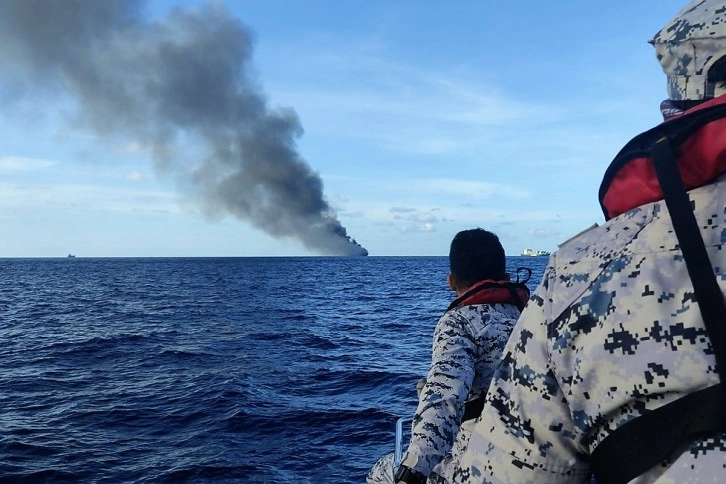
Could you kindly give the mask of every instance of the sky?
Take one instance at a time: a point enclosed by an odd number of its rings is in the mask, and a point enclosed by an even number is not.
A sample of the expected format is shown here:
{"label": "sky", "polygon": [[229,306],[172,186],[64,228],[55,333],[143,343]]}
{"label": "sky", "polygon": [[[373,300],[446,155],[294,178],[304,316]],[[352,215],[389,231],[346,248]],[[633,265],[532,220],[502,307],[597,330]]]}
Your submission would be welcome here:
{"label": "sky", "polygon": [[[0,99],[5,107],[0,115],[0,257],[169,257],[358,255],[365,249],[372,256],[446,256],[451,239],[459,231],[479,226],[497,233],[508,256],[529,248],[550,251],[585,228],[604,221],[597,195],[606,168],[627,140],[661,122],[658,105],[666,96],[666,81],[649,40],[685,5],[685,1],[649,0],[589,2],[374,0],[268,0],[105,2],[82,0],[55,2],[57,12],[47,0],[6,0],[0,8],[0,63]],[[108,13],[104,5],[122,5]]]}

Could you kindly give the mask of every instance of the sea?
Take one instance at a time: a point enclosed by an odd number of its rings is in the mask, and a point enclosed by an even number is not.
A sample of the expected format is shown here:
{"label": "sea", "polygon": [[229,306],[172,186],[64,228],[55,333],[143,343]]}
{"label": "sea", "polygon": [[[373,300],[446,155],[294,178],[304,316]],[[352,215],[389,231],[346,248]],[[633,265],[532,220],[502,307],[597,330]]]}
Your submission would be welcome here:
{"label": "sea", "polygon": [[[164,482],[363,483],[368,470],[380,456],[393,451],[396,419],[413,414],[416,404],[415,384],[428,370],[435,322],[455,296],[447,287],[448,259],[444,257],[73,258],[0,259],[0,482]],[[533,291],[542,276],[548,257],[507,257],[507,267],[513,278],[517,267],[529,267],[534,273],[528,284]]]}

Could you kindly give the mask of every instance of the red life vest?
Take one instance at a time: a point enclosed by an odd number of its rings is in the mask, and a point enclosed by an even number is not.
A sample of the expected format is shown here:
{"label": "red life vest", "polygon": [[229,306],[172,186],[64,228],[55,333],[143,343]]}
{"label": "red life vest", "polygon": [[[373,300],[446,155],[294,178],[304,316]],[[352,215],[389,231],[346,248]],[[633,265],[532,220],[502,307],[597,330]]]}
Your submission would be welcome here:
{"label": "red life vest", "polygon": [[497,303],[512,304],[518,307],[521,312],[529,299],[529,290],[524,283],[507,281],[483,280],[475,284],[467,291],[452,302],[447,311],[462,306],[478,304],[493,304]]}
{"label": "red life vest", "polygon": [[673,118],[634,138],[620,151],[605,173],[599,192],[599,199],[606,221],[641,205],[663,199],[663,193],[656,176],[649,150],[655,141],[667,136],[680,147],[676,154],[678,168],[686,191],[708,184],[726,171],[726,94],[699,105],[685,112],[680,116]]}

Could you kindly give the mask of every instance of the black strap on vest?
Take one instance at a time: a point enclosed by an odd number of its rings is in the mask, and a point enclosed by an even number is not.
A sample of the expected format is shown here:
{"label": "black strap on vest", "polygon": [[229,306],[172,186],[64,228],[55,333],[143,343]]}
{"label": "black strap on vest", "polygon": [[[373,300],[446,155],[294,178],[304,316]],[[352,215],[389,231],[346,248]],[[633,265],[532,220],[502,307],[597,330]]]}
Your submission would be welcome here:
{"label": "black strap on vest", "polygon": [[653,151],[654,164],[665,199],[694,290],[700,311],[714,351],[719,375],[722,382],[726,382],[726,323],[723,319],[726,315],[726,302],[717,281],[695,218],[691,204],[679,174],[676,160],[668,139],[663,138],[655,144]]}
{"label": "black strap on vest", "polygon": [[[680,445],[690,442],[700,434],[726,431],[726,386],[721,383],[688,395],[626,423],[603,440],[591,455],[591,468],[597,481],[611,483],[628,482],[669,457]],[[726,382],[726,329],[726,303],[715,276],[688,197],[679,174],[676,161],[668,138],[662,138],[654,144],[651,153],[655,169],[694,290],[700,311],[716,357],[717,371],[722,382]]]}

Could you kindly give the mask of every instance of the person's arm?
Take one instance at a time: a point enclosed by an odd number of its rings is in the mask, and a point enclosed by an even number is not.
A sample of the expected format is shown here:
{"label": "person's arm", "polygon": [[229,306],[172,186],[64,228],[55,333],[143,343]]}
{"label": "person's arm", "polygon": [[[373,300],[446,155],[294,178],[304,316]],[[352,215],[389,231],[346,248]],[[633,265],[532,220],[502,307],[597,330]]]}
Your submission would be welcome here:
{"label": "person's arm", "polygon": [[450,311],[440,318],[435,330],[431,364],[413,421],[411,441],[401,464],[428,477],[436,464],[449,453],[459,429],[464,410],[464,404],[472,385],[476,366],[477,350],[473,336],[466,326],[466,321],[457,311]]}
{"label": "person's arm", "polygon": [[[475,427],[460,466],[454,476],[455,482],[529,483],[582,482],[588,478],[588,466],[577,443],[577,431],[572,420],[566,399],[555,376],[548,350],[546,307],[548,283],[542,282],[520,317],[505,348],[501,364],[497,371],[487,394],[487,402]],[[554,277],[554,271],[548,271],[549,277]]]}

